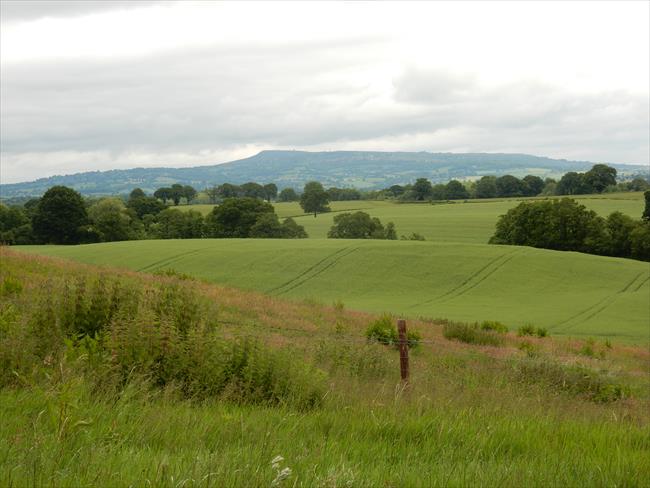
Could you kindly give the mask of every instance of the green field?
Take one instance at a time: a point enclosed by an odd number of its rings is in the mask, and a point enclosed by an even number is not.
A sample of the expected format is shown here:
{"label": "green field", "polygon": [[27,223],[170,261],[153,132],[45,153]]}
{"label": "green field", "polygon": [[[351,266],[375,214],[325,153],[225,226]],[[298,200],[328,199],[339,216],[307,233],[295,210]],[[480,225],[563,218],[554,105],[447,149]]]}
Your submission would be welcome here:
{"label": "green field", "polygon": [[[531,199],[492,199],[488,200],[470,200],[466,203],[462,202],[437,204],[399,204],[388,201],[355,201],[331,203],[332,213],[320,214],[315,218],[311,215],[305,215],[298,203],[275,203],[276,211],[280,217],[294,217],[299,224],[303,225],[311,238],[325,238],[337,212],[362,210],[379,219],[384,223],[391,221],[395,223],[399,235],[406,235],[416,232],[424,236],[427,240],[443,242],[486,243],[493,234],[497,218],[522,201]],[[604,217],[615,211],[620,211],[638,219],[643,211],[643,196],[641,192],[582,196],[575,199]],[[194,209],[206,214],[212,209],[213,205],[193,205],[178,207],[182,209]]]}
{"label": "green field", "polygon": [[[648,349],[640,346],[553,337],[519,337],[515,331],[498,335],[500,342],[489,347],[447,338],[445,322],[408,320],[409,330],[420,332],[421,344],[410,352],[411,375],[408,387],[399,381],[400,353],[393,347],[367,341],[364,333],[377,316],[310,301],[294,301],[179,277],[129,272],[30,255],[0,246],[0,486],[111,487],[149,486],[164,487],[461,487],[647,487],[650,474]],[[225,260],[252,253],[257,241],[190,241],[88,246],[75,248],[85,253],[150,263],[145,271],[174,264],[174,251],[194,252],[204,268],[227,268]],[[407,243],[403,248],[421,260],[420,248],[429,251],[444,244]],[[293,254],[312,256],[326,241],[311,240],[312,250]],[[273,277],[270,271],[259,277],[251,269],[240,281]],[[78,333],[97,322],[102,326],[90,337]],[[155,264],[145,257],[156,253],[168,261]],[[298,403],[308,394],[316,394],[313,404]],[[279,250],[287,244],[269,240],[270,247]],[[381,261],[392,254],[380,246]],[[276,469],[270,462],[278,456],[284,457]],[[263,264],[254,257],[245,262],[251,266]],[[517,249],[494,248],[495,255]],[[201,255],[201,246],[211,246],[212,252]],[[354,253],[340,259],[349,266]],[[276,265],[292,253],[278,255]]]}
{"label": "green field", "polygon": [[304,240],[201,239],[197,240],[135,241],[74,246],[33,246],[18,248],[25,251],[77,260],[85,263],[117,266],[147,272],[171,268],[209,281],[294,299],[313,299],[325,303],[340,301],[350,308],[376,312],[392,312],[414,317],[437,317],[468,321],[499,320],[515,327],[528,323],[549,328],[554,334],[607,336],[638,342],[648,340],[650,282],[648,263],[625,259],[518,247],[477,244],[434,242],[309,239]]}

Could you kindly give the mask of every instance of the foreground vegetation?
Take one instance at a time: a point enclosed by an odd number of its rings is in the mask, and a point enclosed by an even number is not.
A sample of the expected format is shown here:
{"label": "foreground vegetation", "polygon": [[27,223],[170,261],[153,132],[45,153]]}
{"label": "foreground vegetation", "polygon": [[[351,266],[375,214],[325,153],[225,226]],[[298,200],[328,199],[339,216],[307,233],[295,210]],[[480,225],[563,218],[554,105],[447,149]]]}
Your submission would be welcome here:
{"label": "foreground vegetation", "polygon": [[[3,421],[0,425],[0,485],[110,486],[438,486],[461,485],[500,486],[646,486],[650,474],[648,350],[613,343],[521,336],[489,321],[479,330],[500,336],[499,344],[484,346],[443,337],[453,324],[445,321],[409,321],[409,329],[418,332],[420,345],[412,350],[410,387],[399,385],[399,356],[393,347],[365,339],[369,330],[386,319],[347,310],[341,302],[326,307],[312,301],[288,302],[262,295],[215,286],[170,272],[144,275],[45,259],[1,249],[0,292]],[[228,357],[246,357],[248,368],[222,368],[223,362],[206,347],[189,347],[198,332],[239,353]],[[162,366],[190,351],[194,362],[179,361],[180,376]],[[210,371],[230,371],[230,380],[219,383],[223,375],[199,375],[210,364]],[[258,354],[241,355],[243,341],[256,344]],[[191,386],[217,384],[226,386],[207,390]],[[113,350],[114,340],[123,340],[122,347]],[[111,321],[88,320],[111,315]],[[137,301],[138,314],[128,313]]]}

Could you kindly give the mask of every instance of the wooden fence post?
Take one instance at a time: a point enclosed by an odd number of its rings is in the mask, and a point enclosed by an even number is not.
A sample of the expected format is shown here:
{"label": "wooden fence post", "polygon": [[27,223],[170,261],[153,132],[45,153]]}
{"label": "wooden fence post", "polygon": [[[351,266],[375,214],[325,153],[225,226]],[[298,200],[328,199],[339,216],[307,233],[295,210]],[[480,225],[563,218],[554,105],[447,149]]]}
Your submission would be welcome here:
{"label": "wooden fence post", "polygon": [[408,385],[409,379],[409,363],[408,342],[406,328],[406,321],[403,319],[399,319],[397,323],[398,329],[399,341],[400,363],[401,380]]}

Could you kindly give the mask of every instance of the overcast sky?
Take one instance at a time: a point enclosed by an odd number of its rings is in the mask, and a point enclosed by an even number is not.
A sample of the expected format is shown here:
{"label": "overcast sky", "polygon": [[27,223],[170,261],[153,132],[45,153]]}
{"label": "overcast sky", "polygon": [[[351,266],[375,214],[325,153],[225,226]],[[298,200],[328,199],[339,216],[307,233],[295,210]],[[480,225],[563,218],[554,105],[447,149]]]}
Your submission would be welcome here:
{"label": "overcast sky", "polygon": [[251,155],[263,149],[518,152],[570,159],[647,164],[650,159],[650,2],[573,2],[254,3],[87,1],[0,1],[0,131],[2,184],[58,174],[141,166],[187,166],[219,163]]}

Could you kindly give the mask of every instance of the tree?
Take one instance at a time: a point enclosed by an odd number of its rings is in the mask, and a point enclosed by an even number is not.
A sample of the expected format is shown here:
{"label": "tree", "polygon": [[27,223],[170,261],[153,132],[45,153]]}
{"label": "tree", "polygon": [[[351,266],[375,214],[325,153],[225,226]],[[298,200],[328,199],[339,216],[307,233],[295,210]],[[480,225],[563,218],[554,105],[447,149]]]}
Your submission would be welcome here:
{"label": "tree", "polygon": [[484,176],[476,183],[475,192],[476,198],[493,198],[497,196],[496,177],[494,176]]}
{"label": "tree", "polygon": [[209,202],[213,204],[217,203],[219,196],[219,189],[216,185],[206,189],[205,191],[208,196],[209,200]]}
{"label": "tree", "polygon": [[345,213],[339,214],[334,217],[334,224],[330,229],[328,233],[328,238],[357,239],[396,239],[397,237],[394,225],[392,222],[388,224],[388,234],[378,218],[374,218],[365,212],[360,211],[352,213]]}
{"label": "tree", "polygon": [[450,180],[445,187],[445,194],[447,199],[452,200],[465,199],[469,198],[469,193],[460,181],[456,180]]}
{"label": "tree", "polygon": [[83,199],[79,193],[72,189],[64,186],[54,186],[45,192],[39,203],[32,222],[35,235],[41,242],[59,244],[75,244],[81,241],[82,234],[81,227],[87,223],[87,214]]}
{"label": "tree", "polygon": [[399,185],[392,185],[392,186],[385,190],[387,194],[391,195],[393,197],[398,197],[405,193],[405,189],[403,186]]}
{"label": "tree", "polygon": [[275,213],[263,213],[258,217],[256,222],[251,228],[249,236],[257,238],[306,238],[307,235],[303,227],[297,224],[293,219],[289,218],[285,219],[281,224],[278,217]]}
{"label": "tree", "polygon": [[180,201],[185,195],[185,189],[183,185],[176,183],[171,186],[170,191],[170,197],[174,203],[175,207],[179,205]]}
{"label": "tree", "polygon": [[261,185],[257,183],[253,182],[249,182],[241,185],[240,187],[244,197],[257,198],[262,199],[266,199],[266,192],[265,188]]}
{"label": "tree", "polygon": [[289,202],[298,201],[299,199],[298,195],[297,194],[293,188],[284,188],[280,193],[277,199],[281,202]]}
{"label": "tree", "polygon": [[650,220],[646,220],[637,222],[637,224],[630,234],[631,257],[642,260],[650,261]]}
{"label": "tree", "polygon": [[642,215],[642,220],[647,221],[645,222],[650,222],[650,190],[644,192],[645,206],[644,211]]}
{"label": "tree", "polygon": [[186,200],[188,204],[196,197],[197,193],[197,192],[193,187],[189,185],[185,185],[184,187],[183,185],[183,196]]}
{"label": "tree", "polygon": [[9,244],[30,244],[34,243],[34,237],[30,219],[25,209],[17,206],[8,207],[0,203],[0,243]]}
{"label": "tree", "polygon": [[165,205],[167,201],[172,199],[172,189],[168,187],[164,187],[157,189],[153,194],[155,198],[162,200]]}
{"label": "tree", "polygon": [[599,245],[604,241],[604,220],[593,211],[588,210],[573,199],[564,198],[559,200],[528,202],[523,202],[511,209],[497,221],[496,231],[489,242],[493,244],[509,244],[529,246],[549,249],[591,252],[594,246]]}
{"label": "tree", "polygon": [[585,189],[584,179],[582,174],[575,172],[566,172],[557,184],[556,190],[556,194],[561,195],[572,195],[588,193]]}
{"label": "tree", "polygon": [[604,164],[595,164],[589,171],[584,174],[583,179],[585,185],[588,189],[587,192],[602,193],[608,186],[616,184],[616,180],[617,170],[614,168]]}
{"label": "tree", "polygon": [[207,233],[212,237],[227,238],[244,238],[250,236],[251,229],[256,223],[258,219],[262,214],[269,213],[273,214],[274,210],[272,205],[264,201],[255,198],[246,197],[242,198],[227,198],[218,206],[214,208],[206,218]]}
{"label": "tree", "polygon": [[243,191],[239,186],[228,183],[224,183],[218,187],[218,192],[220,197],[224,199],[227,198],[234,198],[238,197],[243,196]]}
{"label": "tree", "polygon": [[329,199],[328,195],[321,184],[320,182],[312,181],[306,184],[300,199],[300,205],[305,213],[313,213],[315,218],[318,213],[329,212],[330,208],[328,207]]}
{"label": "tree", "polygon": [[522,183],[519,179],[514,176],[510,175],[506,175],[497,178],[495,182],[497,191],[497,197],[508,197],[523,196],[523,192]]}
{"label": "tree", "polygon": [[133,200],[146,197],[145,193],[142,189],[138,188],[134,188],[129,195],[129,200]]}
{"label": "tree", "polygon": [[205,235],[205,223],[203,217],[200,212],[194,210],[184,211],[172,208],[167,208],[158,215],[157,222],[150,226],[152,232],[157,237],[163,239],[173,239],[200,238]]}
{"label": "tree", "polygon": [[609,254],[613,256],[618,256],[623,257],[630,256],[632,247],[631,238],[631,233],[635,230],[637,223],[630,217],[618,211],[610,214],[606,220],[606,227],[609,239],[605,244],[605,248],[603,254]]}
{"label": "tree", "polygon": [[99,236],[101,241],[106,242],[128,240],[135,237],[131,226],[132,221],[122,200],[115,198],[105,198],[91,206],[88,213],[93,228]]}
{"label": "tree", "polygon": [[534,196],[539,195],[543,191],[545,184],[544,180],[537,176],[531,175],[527,175],[522,179],[523,185],[524,196]]}
{"label": "tree", "polygon": [[425,178],[418,178],[414,184],[413,183],[412,191],[414,199],[418,201],[422,201],[430,199],[432,194],[432,186],[429,180]]}
{"label": "tree", "polygon": [[278,190],[277,186],[273,183],[268,183],[270,184],[265,184],[263,187],[265,193],[265,197],[268,202],[277,198]]}

